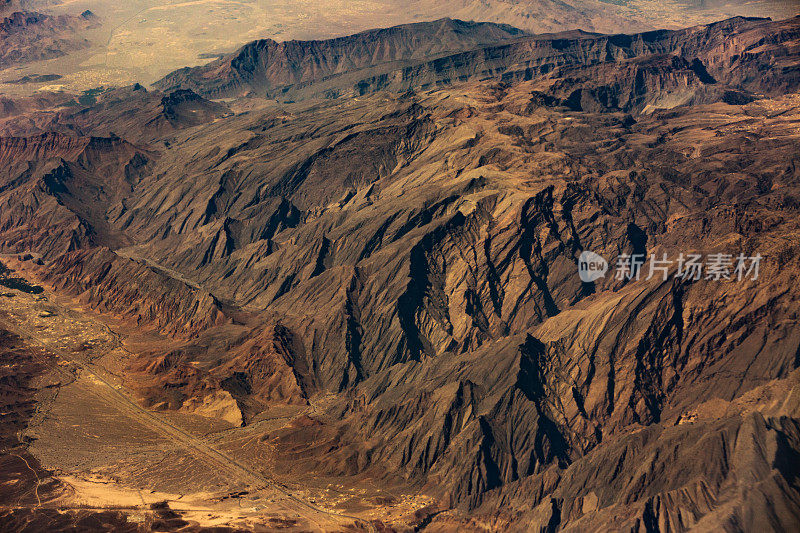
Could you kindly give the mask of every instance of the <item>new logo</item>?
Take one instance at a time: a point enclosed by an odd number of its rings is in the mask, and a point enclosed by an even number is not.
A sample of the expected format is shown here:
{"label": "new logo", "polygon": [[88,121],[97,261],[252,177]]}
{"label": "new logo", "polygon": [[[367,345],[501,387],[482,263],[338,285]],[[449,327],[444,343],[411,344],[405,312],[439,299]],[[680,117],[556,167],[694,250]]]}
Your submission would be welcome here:
{"label": "new logo", "polygon": [[580,278],[583,282],[588,283],[593,282],[605,276],[609,268],[608,262],[604,258],[597,254],[588,250],[582,252],[579,257],[578,264],[578,269]]}

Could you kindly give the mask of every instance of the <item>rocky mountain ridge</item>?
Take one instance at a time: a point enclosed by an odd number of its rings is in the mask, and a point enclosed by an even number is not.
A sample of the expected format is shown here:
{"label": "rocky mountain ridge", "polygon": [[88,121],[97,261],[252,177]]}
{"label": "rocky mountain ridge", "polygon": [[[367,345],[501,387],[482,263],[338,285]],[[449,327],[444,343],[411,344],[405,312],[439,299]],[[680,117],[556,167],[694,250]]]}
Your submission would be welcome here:
{"label": "rocky mountain ridge", "polygon": [[[96,105],[73,111],[25,112],[2,122],[0,185],[0,251],[42,259],[29,267],[42,283],[94,309],[169,339],[169,351],[134,353],[124,377],[147,408],[187,412],[247,425],[324,396],[325,403],[250,441],[274,452],[272,468],[294,478],[354,479],[428,494],[437,502],[430,524],[500,530],[751,530],[758,524],[789,531],[800,521],[798,375],[800,356],[798,268],[800,98],[796,91],[798,21],[733,20],[698,28],[624,36],[586,35],[526,37],[420,62],[416,81],[440,65],[474,65],[488,80],[433,77],[429,91],[388,84],[359,96],[259,107],[246,98],[223,106],[186,89],[163,92],[130,87],[101,95]],[[762,256],[759,279],[676,277],[680,253]],[[613,268],[627,253],[673,258],[666,276],[620,276],[582,282],[577,259],[587,249],[605,258]]]}
{"label": "rocky mountain ridge", "polygon": [[182,88],[194,90],[206,96],[227,97],[251,92],[278,91],[284,86],[321,80],[381,64],[413,61],[511,39],[526,34],[522,30],[501,24],[478,23],[447,19],[432,22],[418,23],[367,31],[351,36],[321,41],[298,41],[278,42],[269,39],[256,41],[245,46],[233,54],[222,58],[202,67],[180,69],[154,84],[157,88],[167,91]]}
{"label": "rocky mountain ridge", "polygon": [[[470,80],[498,78],[505,80],[540,80],[546,86],[556,80],[574,89],[585,84],[589,98],[604,107],[626,110],[640,110],[647,105],[676,105],[681,102],[718,100],[733,89],[759,93],[790,91],[797,87],[797,57],[799,18],[778,22],[740,17],[718,23],[681,30],[647,32],[634,35],[602,35],[573,32],[563,34],[519,37],[509,42],[488,43],[475,49],[440,55],[436,59],[404,57],[404,64],[395,64],[398,57],[382,58],[370,56],[370,62],[337,66],[324,75],[289,67],[259,42],[248,45],[235,54],[201,67],[177,71],[155,84],[161,89],[188,88],[206,96],[221,97],[247,94],[291,99],[361,95],[380,90],[402,91],[429,88]],[[339,40],[284,44],[272,43],[273,47],[291,46],[300,64],[326,63],[318,49],[335,50],[349,58],[353,44],[346,40]],[[564,88],[554,87],[552,92],[561,99],[581,99],[580,94],[564,94]],[[636,84],[628,87],[619,86],[616,80],[630,80]],[[458,21],[441,21],[437,24],[465,24]],[[651,102],[657,94],[663,102]],[[381,42],[382,34],[376,34],[376,42]],[[282,72],[293,72],[289,79]]]}

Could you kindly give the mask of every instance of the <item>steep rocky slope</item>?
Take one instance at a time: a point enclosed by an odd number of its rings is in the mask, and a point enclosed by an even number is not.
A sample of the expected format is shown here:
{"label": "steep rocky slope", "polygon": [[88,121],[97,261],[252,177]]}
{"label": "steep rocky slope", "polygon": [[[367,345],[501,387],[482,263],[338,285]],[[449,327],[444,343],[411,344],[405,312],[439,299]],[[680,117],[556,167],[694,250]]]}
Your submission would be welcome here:
{"label": "steep rocky slope", "polygon": [[[96,106],[76,112],[30,113],[4,126],[16,133],[0,141],[0,251],[43,258],[41,267],[30,266],[44,283],[97,309],[171,338],[171,351],[135,353],[125,376],[147,407],[204,414],[239,425],[325,395],[325,405],[253,440],[274,452],[275,469],[302,479],[317,476],[345,477],[419,491],[437,499],[431,526],[503,530],[751,530],[757,525],[791,531],[800,521],[798,375],[800,352],[798,269],[800,98],[796,92],[797,20],[774,23],[737,19],[701,28],[626,36],[525,37],[503,45],[444,57],[447,63],[485,56],[496,79],[467,82],[427,91],[381,92],[348,98],[264,107],[237,101],[248,110],[233,115],[191,92],[161,93],[134,87],[108,94]],[[589,249],[615,265],[626,254],[761,254],[759,279],[695,279],[647,274],[651,260],[636,278],[579,279],[578,257]],[[55,113],[58,131],[42,134]]]}
{"label": "steep rocky slope", "polygon": [[[638,109],[653,103],[662,107],[692,102],[718,100],[732,88],[759,93],[776,94],[796,89],[798,82],[798,51],[800,35],[800,18],[775,23],[764,19],[746,19],[740,17],[713,24],[674,31],[656,31],[633,35],[600,35],[578,32],[517,38],[510,42],[498,43],[498,35],[492,34],[485,46],[431,58],[429,52],[422,58],[410,54],[381,57],[369,54],[369,61],[338,63],[322,71],[287,64],[288,50],[279,55],[271,49],[288,47],[299,65],[328,65],[330,55],[363,58],[357,44],[347,39],[284,44],[257,42],[246,46],[235,54],[205,66],[177,71],[155,84],[161,88],[186,87],[204,95],[225,96],[248,94],[292,99],[364,94],[378,90],[400,91],[441,86],[461,81],[501,78],[507,81],[538,79],[547,84],[559,79],[561,86],[553,89],[557,96],[581,99],[581,95],[562,94],[568,86],[573,93],[586,84],[585,92],[601,106],[625,110]],[[384,35],[377,34],[373,45],[380,48]],[[445,20],[437,24],[465,24],[460,22]]]}
{"label": "steep rocky slope", "polygon": [[209,101],[188,90],[179,90],[170,92],[148,91],[139,84],[126,87],[111,89],[100,94],[91,102],[81,104],[81,99],[67,93],[44,93],[29,97],[0,99],[3,110],[0,120],[0,132],[5,137],[26,136],[51,132],[58,132],[74,136],[116,136],[115,132],[124,133],[127,141],[145,142],[161,138],[182,129],[206,123],[230,114],[230,110],[223,104]]}
{"label": "steep rocky slope", "polygon": [[277,42],[269,39],[252,42],[235,53],[201,67],[180,69],[154,84],[160,89],[171,90],[179,87],[197,90],[203,94],[217,97],[234,96],[254,92],[258,94],[285,86],[316,81],[386,63],[407,62],[499,42],[521,36],[525,32],[506,25],[468,22],[457,20],[444,19],[433,22],[412,24],[368,31],[351,36],[322,41],[299,41]]}

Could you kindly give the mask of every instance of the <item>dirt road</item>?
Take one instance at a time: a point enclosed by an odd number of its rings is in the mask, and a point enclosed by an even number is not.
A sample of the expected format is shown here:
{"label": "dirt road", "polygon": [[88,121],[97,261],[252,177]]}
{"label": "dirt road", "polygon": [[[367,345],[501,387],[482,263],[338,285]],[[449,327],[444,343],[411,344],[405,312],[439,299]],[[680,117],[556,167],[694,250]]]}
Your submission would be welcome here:
{"label": "dirt road", "polygon": [[262,474],[221,452],[203,440],[178,427],[155,412],[149,411],[140,406],[126,390],[108,380],[102,369],[77,358],[73,355],[40,336],[24,324],[13,323],[9,320],[0,319],[0,326],[21,337],[31,344],[43,347],[64,361],[68,362],[76,367],[94,382],[92,392],[109,405],[146,427],[166,437],[172,442],[180,446],[197,459],[207,464],[218,472],[226,473],[226,477],[244,486],[244,490],[251,494],[257,493],[270,498],[288,512],[298,515],[322,531],[340,530],[347,526],[357,525],[369,531],[375,530],[372,525],[356,517],[325,510],[293,494]]}

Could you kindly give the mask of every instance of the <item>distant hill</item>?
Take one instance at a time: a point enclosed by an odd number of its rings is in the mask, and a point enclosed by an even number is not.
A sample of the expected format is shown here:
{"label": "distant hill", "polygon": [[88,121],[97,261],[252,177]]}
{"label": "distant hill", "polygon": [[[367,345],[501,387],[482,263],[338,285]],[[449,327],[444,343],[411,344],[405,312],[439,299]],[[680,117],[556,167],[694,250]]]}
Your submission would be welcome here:
{"label": "distant hill", "polygon": [[69,53],[88,48],[91,44],[80,35],[81,31],[95,27],[99,24],[99,18],[88,10],[80,15],[59,15],[55,16],[24,10],[24,5],[14,0],[0,0],[0,69],[15,65],[61,57]]}
{"label": "distant hill", "polygon": [[737,16],[749,16],[770,17],[777,19],[791,17],[798,13],[797,3],[790,0],[752,0],[747,2],[734,0],[676,0],[669,2],[654,2],[647,0],[443,0],[415,2],[415,7],[428,13],[445,13],[455,18],[507,23],[534,33],[551,32],[578,28],[589,31],[608,33],[629,33],[658,28],[675,29]]}

